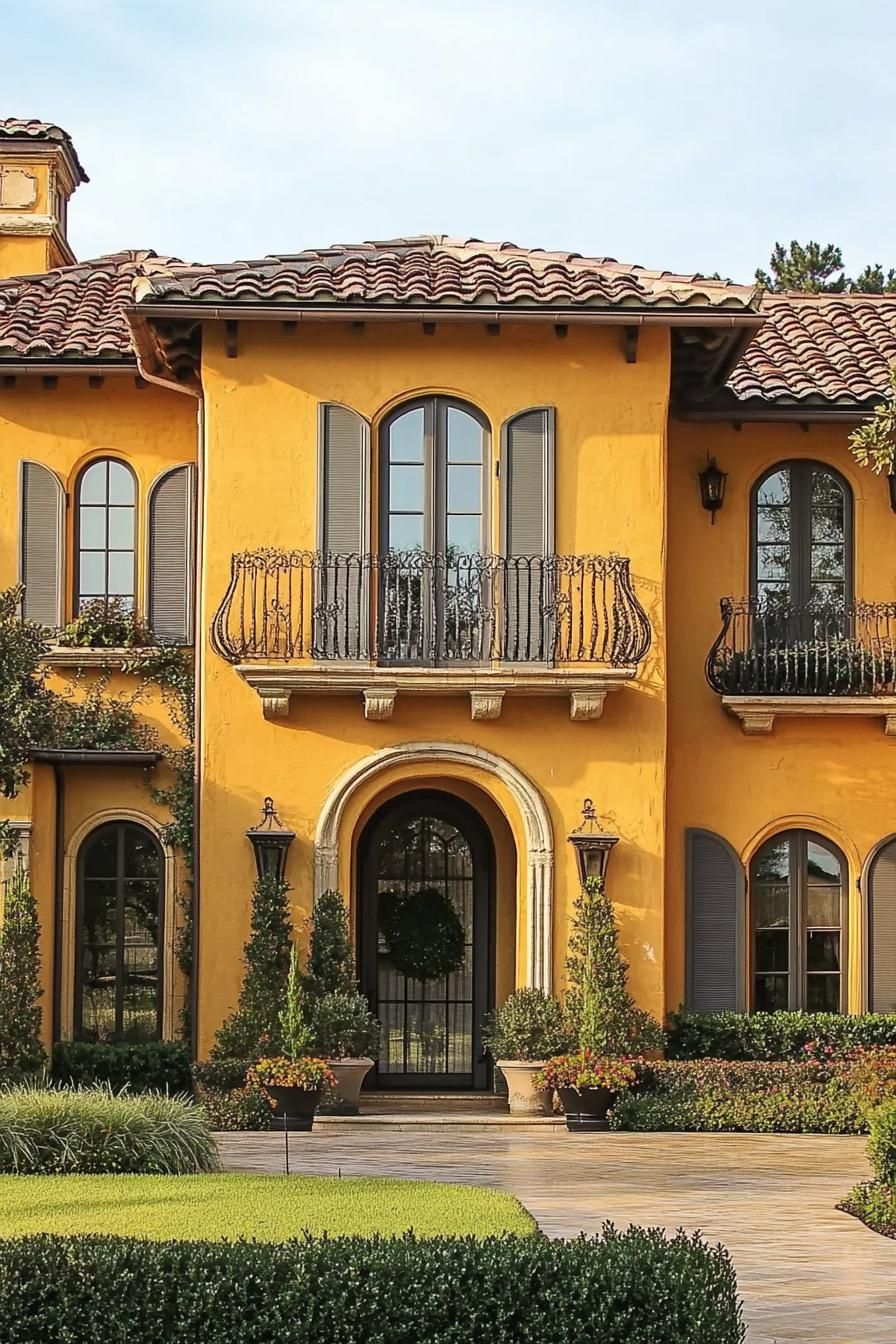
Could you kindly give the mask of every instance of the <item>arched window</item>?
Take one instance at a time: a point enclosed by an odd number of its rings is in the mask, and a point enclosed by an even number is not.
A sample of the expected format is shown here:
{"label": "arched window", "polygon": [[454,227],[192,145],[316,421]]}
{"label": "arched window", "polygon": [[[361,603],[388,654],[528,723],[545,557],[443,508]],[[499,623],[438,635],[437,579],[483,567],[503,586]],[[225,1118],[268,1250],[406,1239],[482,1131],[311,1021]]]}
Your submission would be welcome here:
{"label": "arched window", "polygon": [[473,407],[445,398],[428,398],[400,407],[385,422],[382,433],[381,466],[382,491],[381,544],[383,552],[424,551],[473,556],[488,551],[486,496],[489,474],[486,469],[489,435],[486,421]]}
{"label": "arched window", "polygon": [[381,658],[398,663],[439,663],[447,661],[477,661],[488,655],[488,603],[486,570],[482,557],[489,553],[487,508],[489,435],[486,421],[472,407],[436,396],[408,404],[395,411],[383,424],[380,459],[380,624]]}
{"label": "arched window", "polygon": [[842,854],[828,841],[809,831],[794,830],[771,837],[758,851],[751,864],[750,896],[752,916],[752,1008],[759,1011],[794,1010],[838,1012],[846,1009],[844,940],[847,923],[847,866]]}
{"label": "arched window", "polygon": [[776,465],[759,480],[752,495],[752,593],[757,599],[799,607],[849,604],[852,600],[852,491],[841,475],[833,469],[814,461],[793,461]]}
{"label": "arched window", "polygon": [[126,465],[114,459],[100,459],[87,466],[79,477],[77,487],[75,606],[77,613],[87,602],[117,598],[132,609],[135,605],[136,585],[135,547],[136,527],[136,492],[134,475]]}
{"label": "arched window", "polygon": [[78,858],[76,969],[74,1027],[76,1037],[97,1040],[114,1037],[136,1040],[158,1038],[161,1033],[162,988],[160,962],[163,911],[164,863],[161,846],[149,830],[135,823],[124,821],[104,824],[91,833],[82,844]]}

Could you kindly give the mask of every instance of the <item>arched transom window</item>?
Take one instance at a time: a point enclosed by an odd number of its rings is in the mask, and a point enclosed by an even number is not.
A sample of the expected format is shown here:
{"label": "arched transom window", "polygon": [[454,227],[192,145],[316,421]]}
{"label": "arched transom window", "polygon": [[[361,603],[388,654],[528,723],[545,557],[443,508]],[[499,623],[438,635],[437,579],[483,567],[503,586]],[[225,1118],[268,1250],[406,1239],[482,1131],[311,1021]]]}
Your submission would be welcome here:
{"label": "arched transom window", "polygon": [[136,583],[135,549],[136,527],[136,497],[134,477],[129,467],[112,458],[94,461],[82,473],[78,480],[77,505],[76,609],[80,610],[87,602],[117,598],[130,607],[135,605]]}
{"label": "arched transom window", "polygon": [[163,908],[164,863],[160,845],[149,829],[125,820],[102,825],[84,840],[78,858],[78,883],[75,1009],[74,1024],[76,1037],[99,1040],[110,1037],[137,1040],[160,1036],[162,996],[160,961]]}
{"label": "arched transom window", "polygon": [[838,1012],[845,1009],[845,968],[844,945],[847,905],[847,872],[844,857],[830,842],[807,830],[794,830],[774,836],[756,853],[751,866],[750,892],[752,915],[752,1009],[761,1011],[794,1010]]}

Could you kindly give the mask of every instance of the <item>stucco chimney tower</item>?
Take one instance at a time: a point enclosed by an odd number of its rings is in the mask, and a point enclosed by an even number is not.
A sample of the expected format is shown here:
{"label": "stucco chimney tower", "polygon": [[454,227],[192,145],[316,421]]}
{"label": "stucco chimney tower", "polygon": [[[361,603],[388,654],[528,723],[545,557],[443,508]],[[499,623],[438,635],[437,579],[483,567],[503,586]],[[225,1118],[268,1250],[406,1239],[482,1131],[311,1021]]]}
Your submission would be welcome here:
{"label": "stucco chimney tower", "polygon": [[69,135],[57,125],[35,120],[0,118],[0,279],[18,275],[42,273],[53,267],[72,263],[75,259],[67,239],[67,208],[69,199],[76,188],[88,180]]}

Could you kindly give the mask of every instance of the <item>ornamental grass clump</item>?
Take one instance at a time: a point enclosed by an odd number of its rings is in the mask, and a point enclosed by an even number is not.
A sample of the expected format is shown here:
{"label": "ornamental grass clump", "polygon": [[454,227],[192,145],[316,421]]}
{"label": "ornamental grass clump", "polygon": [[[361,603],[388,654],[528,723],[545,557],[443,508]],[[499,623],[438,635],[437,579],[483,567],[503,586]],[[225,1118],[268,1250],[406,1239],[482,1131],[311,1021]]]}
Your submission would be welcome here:
{"label": "ornamental grass clump", "polygon": [[0,1172],[9,1175],[122,1173],[170,1175],[216,1171],[220,1166],[206,1113],[185,1098],[148,1093],[137,1096],[113,1092],[107,1087],[85,1089],[20,1087],[0,1091]]}

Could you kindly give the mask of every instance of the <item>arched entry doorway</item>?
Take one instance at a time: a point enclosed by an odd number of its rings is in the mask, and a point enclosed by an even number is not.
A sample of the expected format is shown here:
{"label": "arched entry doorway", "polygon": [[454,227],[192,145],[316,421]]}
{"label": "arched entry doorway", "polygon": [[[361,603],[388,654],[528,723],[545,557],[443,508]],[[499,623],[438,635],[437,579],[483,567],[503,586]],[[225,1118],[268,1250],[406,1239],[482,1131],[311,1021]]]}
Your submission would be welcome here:
{"label": "arched entry doorway", "polygon": [[[371,1081],[382,1089],[460,1090],[490,1086],[490,1067],[482,1047],[481,1022],[494,1000],[494,851],[490,831],[474,808],[463,800],[433,789],[401,795],[378,809],[365,828],[359,844],[358,942],[361,985],[382,1025],[379,1056]],[[448,895],[464,929],[464,957],[459,970],[438,980],[419,981],[400,974],[393,964],[381,926],[381,909],[386,892],[405,897],[430,887]]]}

